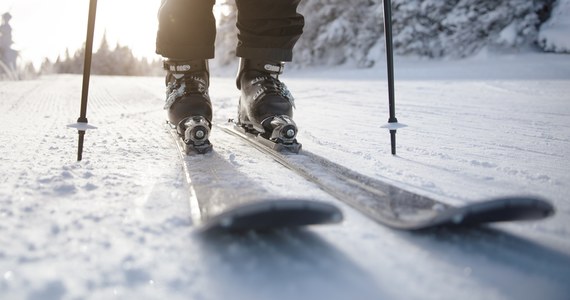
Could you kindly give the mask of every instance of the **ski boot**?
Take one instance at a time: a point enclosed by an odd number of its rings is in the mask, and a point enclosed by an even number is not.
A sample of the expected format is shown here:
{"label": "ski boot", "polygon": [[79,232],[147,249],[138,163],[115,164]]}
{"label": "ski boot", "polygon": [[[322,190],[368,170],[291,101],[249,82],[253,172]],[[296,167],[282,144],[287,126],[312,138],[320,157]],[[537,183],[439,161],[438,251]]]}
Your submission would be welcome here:
{"label": "ski boot", "polygon": [[180,61],[166,60],[163,67],[167,70],[166,83],[166,102],[164,108],[168,113],[168,121],[172,128],[175,129],[184,142],[187,154],[194,152],[202,154],[211,150],[212,146],[208,139],[211,128],[212,112],[212,107],[208,92],[209,82],[208,60]]}
{"label": "ski boot", "polygon": [[283,72],[284,62],[241,59],[236,83],[241,92],[238,111],[238,124],[247,132],[262,137],[261,141],[272,148],[279,151],[286,149],[297,154],[302,146],[296,141],[297,127],[292,119],[295,100],[285,85],[277,78]]}

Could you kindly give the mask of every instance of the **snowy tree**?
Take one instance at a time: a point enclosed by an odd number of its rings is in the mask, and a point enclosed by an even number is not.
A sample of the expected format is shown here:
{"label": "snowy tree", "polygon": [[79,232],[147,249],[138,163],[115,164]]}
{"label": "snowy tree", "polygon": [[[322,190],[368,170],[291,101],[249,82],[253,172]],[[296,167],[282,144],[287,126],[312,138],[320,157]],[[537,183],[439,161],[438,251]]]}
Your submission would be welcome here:
{"label": "snowy tree", "polygon": [[109,46],[106,34],[106,31],[103,35],[100,45],[97,51],[93,53],[92,64],[91,69],[94,74],[109,75],[115,72],[117,67],[114,60],[112,58],[112,53]]}
{"label": "snowy tree", "polygon": [[[495,51],[519,51],[532,46],[537,40],[538,28],[546,19],[554,0],[506,0],[502,1],[490,0],[393,0],[393,23],[395,52],[400,55],[434,58],[446,57],[461,58],[473,55],[484,49]],[[376,62],[384,59],[382,53],[384,48],[383,31],[383,9],[381,0],[307,0],[300,3],[299,10],[305,17],[306,23],[303,35],[294,49],[294,60],[297,66],[350,64],[362,67],[370,67]],[[236,17],[234,0],[226,0],[226,13],[220,16],[216,57],[223,65],[234,60],[236,40]]]}
{"label": "snowy tree", "polygon": [[[360,0],[348,2],[340,0],[320,0],[318,1],[305,1],[300,4],[299,11],[305,15],[306,24],[303,35],[295,49],[295,60],[303,65],[308,64],[319,65],[317,64],[334,65],[352,61],[359,65],[369,66],[373,63],[367,57],[369,52],[377,42],[381,34],[377,27],[381,25],[381,6],[373,0]],[[236,26],[237,14],[234,0],[225,0],[222,4],[222,13],[218,22],[216,46],[216,61],[223,66],[235,62],[235,48],[237,44],[237,30]],[[351,50],[348,58],[346,48]]]}
{"label": "snowy tree", "polygon": [[[91,70],[92,74],[101,75],[125,75],[129,76],[142,75],[162,75],[163,73],[160,60],[149,61],[147,58],[139,59],[136,58],[129,47],[120,45],[118,42],[112,51],[107,40],[106,35],[104,35],[99,48],[93,55]],[[67,49],[63,58],[60,57],[53,63],[46,59],[43,63],[41,68],[42,74],[57,73],[63,73],[80,74],[83,72],[83,68],[85,53],[85,47],[81,47],[72,57]]]}
{"label": "snowy tree", "polygon": [[73,68],[74,64],[74,62],[71,56],[70,57],[69,49],[66,49],[65,52],[63,60],[59,55],[56,61],[56,69],[58,73],[79,73],[79,70]]}
{"label": "snowy tree", "polygon": [[0,26],[0,74],[13,72],[16,68],[16,61],[18,56],[18,52],[11,48],[13,43],[12,36],[12,28],[9,23],[12,17],[10,13],[4,13],[2,16],[2,22]]}
{"label": "snowy tree", "polygon": [[550,17],[540,28],[538,43],[540,47],[549,52],[570,53],[570,0],[558,0],[554,6]]}
{"label": "snowy tree", "polygon": [[[536,27],[538,23],[538,19],[533,2],[524,0],[486,1],[469,0],[454,0],[445,2],[455,5],[439,5],[437,15],[432,13],[429,6],[418,10],[418,17],[428,19],[434,22],[437,43],[426,40],[428,36],[433,39],[434,35],[419,35],[420,43],[428,49],[425,54],[432,57],[446,56],[455,57],[463,57],[472,55],[486,47],[497,49],[516,49],[521,46],[530,45],[536,38]],[[401,44],[398,48],[400,54],[422,54]],[[415,22],[411,21],[406,25],[413,26]],[[435,7],[437,1],[429,1]]]}
{"label": "snowy tree", "polygon": [[44,59],[40,67],[39,72],[41,74],[52,74],[56,73],[55,66],[54,62],[51,62],[48,58],[44,58]]}
{"label": "snowy tree", "polygon": [[381,13],[381,6],[374,1],[366,0],[357,0],[348,2],[341,0],[322,0],[318,1],[307,1],[301,3],[299,10],[305,17],[306,22],[304,33],[295,48],[295,60],[301,64],[318,65],[336,65],[345,63],[349,61],[361,66],[368,67],[374,63],[368,59],[368,53],[378,41],[381,35],[379,28],[382,24]]}

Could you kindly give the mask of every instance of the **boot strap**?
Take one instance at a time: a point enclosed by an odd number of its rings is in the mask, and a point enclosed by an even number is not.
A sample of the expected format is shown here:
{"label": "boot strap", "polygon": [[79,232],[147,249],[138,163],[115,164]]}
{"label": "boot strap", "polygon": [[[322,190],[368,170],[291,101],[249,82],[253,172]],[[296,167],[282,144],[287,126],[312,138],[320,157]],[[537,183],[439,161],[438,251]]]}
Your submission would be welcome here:
{"label": "boot strap", "polygon": [[285,64],[284,62],[267,61],[259,60],[252,60],[248,59],[244,62],[245,64],[244,69],[251,70],[255,70],[259,71],[273,75],[280,75],[282,74],[284,70]]}
{"label": "boot strap", "polygon": [[163,62],[163,68],[173,74],[186,74],[195,72],[200,71],[207,71],[207,61],[205,60],[180,61],[165,60]]}

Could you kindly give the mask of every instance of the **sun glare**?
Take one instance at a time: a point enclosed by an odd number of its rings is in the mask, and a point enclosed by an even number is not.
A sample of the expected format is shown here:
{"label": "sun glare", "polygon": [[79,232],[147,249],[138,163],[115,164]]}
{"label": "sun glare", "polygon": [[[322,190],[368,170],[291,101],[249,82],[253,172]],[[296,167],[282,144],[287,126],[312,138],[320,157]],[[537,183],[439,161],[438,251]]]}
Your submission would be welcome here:
{"label": "sun glare", "polygon": [[157,12],[160,5],[160,0],[99,0],[98,5],[96,31],[100,40],[105,31],[111,45],[119,43],[130,47],[136,56],[150,56],[154,55],[155,43],[155,39],[157,28]]}
{"label": "sun glare", "polygon": [[[68,48],[71,55],[84,44],[86,35],[89,0],[18,0],[11,3],[5,2],[0,4],[0,13],[8,11],[12,14],[11,26],[15,49],[19,51],[21,59],[25,61],[32,61],[37,67],[45,57],[54,60],[59,55],[63,55]],[[105,31],[111,47],[118,43],[132,49],[134,54],[139,57],[154,57],[155,41],[157,26],[157,14],[161,1],[157,0],[98,0],[94,48],[97,49]]]}
{"label": "sun glare", "polygon": [[[9,11],[12,16],[11,24],[14,43],[13,48],[19,52],[21,60],[25,62],[31,61],[38,67],[44,59],[48,58],[53,61],[59,56],[64,56],[67,49],[71,55],[84,45],[86,36],[89,0],[10,0],[0,2],[0,14]],[[128,46],[137,57],[156,58],[155,49],[156,32],[158,27],[157,13],[162,0],[98,0],[95,30],[94,50],[98,49],[103,36],[106,32],[107,40],[112,48],[118,43],[123,46]],[[213,9],[216,16],[226,13],[227,7],[223,6],[223,1],[219,1]]]}

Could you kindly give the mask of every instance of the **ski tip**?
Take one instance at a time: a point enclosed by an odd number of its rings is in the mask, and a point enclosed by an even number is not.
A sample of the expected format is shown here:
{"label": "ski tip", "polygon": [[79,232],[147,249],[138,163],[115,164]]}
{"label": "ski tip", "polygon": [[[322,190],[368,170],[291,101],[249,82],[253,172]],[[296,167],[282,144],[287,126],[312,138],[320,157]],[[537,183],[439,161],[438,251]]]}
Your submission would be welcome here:
{"label": "ski tip", "polygon": [[533,221],[545,219],[555,214],[555,208],[550,202],[542,198],[531,196],[506,196],[492,199],[471,204],[461,207],[454,208],[444,213],[437,219],[418,227],[418,229],[434,227],[440,227],[471,226],[489,223],[523,221]]}
{"label": "ski tip", "polygon": [[529,219],[542,219],[547,218],[552,216],[556,214],[556,209],[554,205],[549,201],[541,197],[531,196],[511,196],[497,199],[494,201],[503,201],[507,202],[507,206],[522,210],[525,209],[529,211],[533,211],[536,213],[530,215]]}
{"label": "ski tip", "polygon": [[339,208],[331,204],[317,201],[307,200],[283,199],[274,199],[249,204],[234,208],[224,213],[214,217],[205,222],[201,231],[205,233],[222,231],[227,232],[262,231],[279,229],[284,228],[296,228],[314,225],[333,224],[339,223],[343,221],[343,215]]}
{"label": "ski tip", "polygon": [[536,221],[548,218],[555,214],[555,207],[548,201],[542,198],[533,196],[506,196],[504,197],[489,199],[456,207],[450,206],[443,206],[437,205],[432,208],[437,212],[433,216],[427,219],[417,220],[410,222],[403,220],[396,220],[392,222],[388,222],[387,225],[393,228],[405,230],[418,231],[440,228],[473,227],[485,224],[505,222],[532,221]]}

